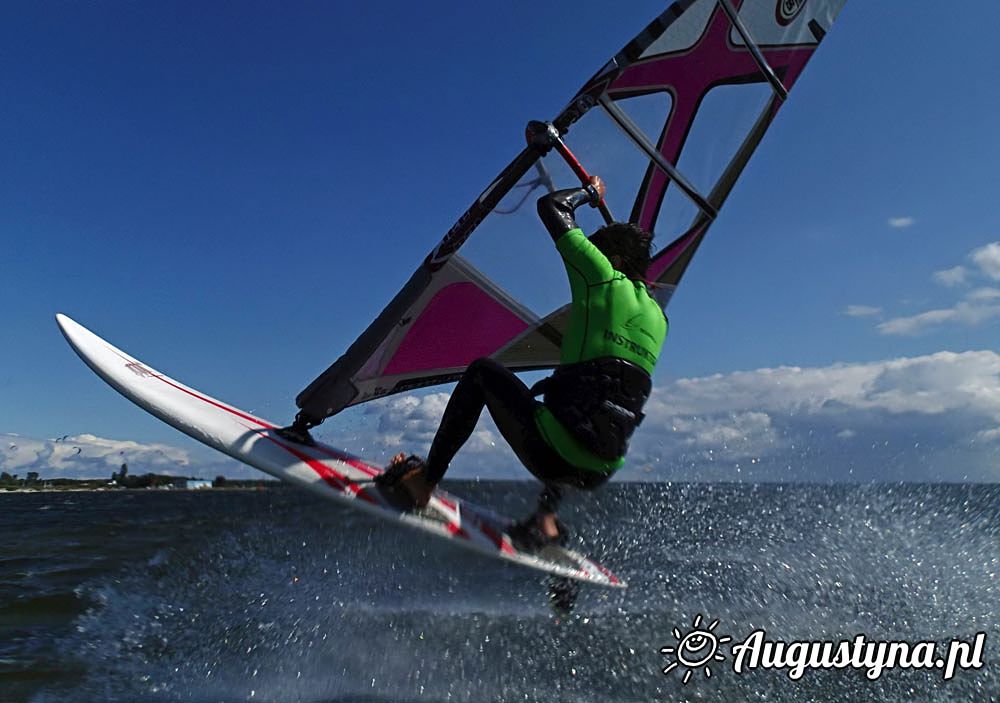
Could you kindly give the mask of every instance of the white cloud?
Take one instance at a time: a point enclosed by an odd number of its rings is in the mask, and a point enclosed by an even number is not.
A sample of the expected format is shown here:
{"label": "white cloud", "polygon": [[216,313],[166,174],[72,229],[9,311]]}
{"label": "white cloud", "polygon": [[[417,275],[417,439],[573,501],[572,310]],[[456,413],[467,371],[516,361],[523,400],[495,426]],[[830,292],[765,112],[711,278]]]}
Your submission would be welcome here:
{"label": "white cloud", "polygon": [[72,478],[109,476],[124,463],[128,464],[131,474],[154,473],[185,475],[196,469],[187,451],[167,444],[141,444],[133,441],[107,439],[88,434],[66,436],[56,439],[35,439],[13,434],[0,434],[0,469],[9,473],[23,475],[30,471],[38,471],[44,478],[61,477]]}
{"label": "white cloud", "polygon": [[907,216],[903,216],[901,217],[894,217],[889,219],[888,222],[889,226],[896,229],[907,228],[911,226],[915,223],[915,218]]}
{"label": "white cloud", "polygon": [[[376,419],[379,442],[389,454],[401,451],[426,455],[442,417],[450,395],[444,392],[436,392],[420,396],[412,395],[390,397],[374,401],[365,406],[362,414]],[[472,451],[490,451],[495,448],[499,435],[495,430],[478,429],[465,446]]]}
{"label": "white cloud", "polygon": [[949,287],[953,287],[965,284],[968,272],[965,267],[960,265],[948,269],[937,271],[933,273],[933,279],[940,284]]}
{"label": "white cloud", "polygon": [[[324,423],[313,435],[327,443],[355,454],[375,464],[385,464],[391,456],[399,452],[412,453],[426,457],[450,396],[448,392],[433,392],[420,395],[398,395],[371,401],[361,406],[348,409]],[[462,456],[477,462],[479,456],[489,456],[493,464],[497,464],[507,445],[491,422],[483,422],[478,426],[462,450]],[[507,469],[502,475],[511,477],[511,467],[518,465],[512,451],[507,458]]]}
{"label": "white cloud", "polygon": [[984,435],[1000,425],[1000,354],[988,352],[945,353],[864,364],[841,364],[818,368],[784,367],[681,380],[657,388],[647,407],[647,418],[632,444],[633,458],[667,468],[658,477],[698,478],[823,480],[847,478],[847,468],[853,468],[855,478],[922,480],[955,479],[975,475],[984,480],[1000,479],[1000,441],[984,446]]}
{"label": "white cloud", "polygon": [[[1000,242],[993,242],[973,250],[968,257],[978,268],[981,273],[995,280],[1000,280]],[[933,273],[933,278],[937,283],[949,287],[953,287],[966,284],[971,273],[965,266],[958,265],[951,268],[937,271]]]}
{"label": "white cloud", "polygon": [[[919,357],[811,368],[789,366],[681,379],[657,385],[646,407],[646,420],[634,437],[628,461],[619,478],[629,480],[1000,480],[1000,355],[990,351],[958,353],[944,352]],[[11,473],[38,471],[44,476],[108,476],[126,461],[132,473],[157,472],[211,477],[219,473],[232,476],[235,462],[222,469],[173,446],[112,440],[85,435],[56,440],[34,440],[14,435],[0,435],[0,467]],[[449,398],[446,392],[390,397],[352,409],[326,422],[316,437],[379,464],[398,451],[425,454]],[[484,419],[454,461],[452,477],[529,478],[484,411]]]}
{"label": "white cloud", "polygon": [[1000,289],[988,287],[982,287],[969,292],[966,296],[966,299],[973,301],[990,301],[1000,298]]}
{"label": "white cloud", "polygon": [[181,472],[189,465],[187,452],[165,444],[140,444],[136,442],[106,439],[89,434],[62,437],[58,439],[35,439],[12,434],[0,434],[0,468],[9,473],[36,471],[63,476],[78,475],[82,472],[94,470],[94,475],[110,475],[124,463],[149,467],[148,471]]}
{"label": "white cloud", "polygon": [[[992,287],[981,287],[966,293],[965,299],[951,306],[929,310],[913,315],[893,318],[879,324],[877,328],[880,333],[887,335],[913,335],[946,324],[973,326],[1000,316],[1000,290]],[[992,242],[970,252],[969,257],[977,266],[980,273],[1000,281],[1000,242]],[[960,265],[951,268],[933,272],[933,278],[937,283],[949,287],[956,287],[969,283],[969,278],[978,274]]]}
{"label": "white cloud", "polygon": [[975,435],[977,439],[984,442],[991,442],[1000,441],[1000,427],[998,427],[980,431]]}
{"label": "white cloud", "polygon": [[[1000,354],[986,352],[946,353],[863,364],[840,364],[818,368],[782,367],[676,380],[657,387],[646,407],[646,419],[634,439],[622,478],[664,480],[841,480],[845,479],[914,480],[1000,479],[1000,441],[985,441],[1000,424]],[[425,452],[443,409],[445,394],[429,402],[412,395],[364,411],[375,418],[377,426],[345,436],[325,436],[331,443],[359,441],[366,446],[365,457],[380,461],[396,451]],[[477,434],[455,459],[451,475],[458,477],[528,478],[485,412]],[[413,443],[399,439],[409,433]]]}
{"label": "white cloud", "polygon": [[880,307],[869,306],[865,305],[848,305],[842,313],[848,316],[857,317],[876,316],[880,314],[882,310]]}
{"label": "white cloud", "polygon": [[971,258],[987,276],[995,280],[1000,280],[1000,242],[992,242],[971,252]]}
{"label": "white cloud", "polygon": [[1000,305],[984,303],[982,298],[969,301],[962,301],[950,308],[930,310],[916,315],[891,319],[878,325],[879,332],[886,335],[913,335],[932,327],[938,326],[946,323],[952,323],[973,326],[994,318],[1000,317]]}

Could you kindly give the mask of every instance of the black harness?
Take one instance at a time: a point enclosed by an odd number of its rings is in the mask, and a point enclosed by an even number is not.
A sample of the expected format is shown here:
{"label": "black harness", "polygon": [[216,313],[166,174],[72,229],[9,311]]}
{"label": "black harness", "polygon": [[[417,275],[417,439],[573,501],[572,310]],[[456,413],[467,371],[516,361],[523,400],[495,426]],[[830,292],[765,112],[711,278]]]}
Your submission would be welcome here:
{"label": "black harness", "polygon": [[615,357],[604,357],[557,367],[553,375],[538,382],[530,390],[536,396],[544,394],[544,404],[558,421],[585,447],[596,456],[607,461],[617,460],[627,452],[629,439],[645,417],[641,411],[652,390],[651,376],[637,364]]}

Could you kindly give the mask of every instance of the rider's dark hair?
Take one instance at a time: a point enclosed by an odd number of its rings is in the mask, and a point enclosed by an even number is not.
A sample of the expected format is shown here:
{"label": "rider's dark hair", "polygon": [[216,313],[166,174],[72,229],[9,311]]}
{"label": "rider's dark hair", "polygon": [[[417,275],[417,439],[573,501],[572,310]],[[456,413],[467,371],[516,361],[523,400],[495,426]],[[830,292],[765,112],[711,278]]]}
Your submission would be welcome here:
{"label": "rider's dark hair", "polygon": [[615,222],[600,228],[588,238],[607,258],[618,257],[618,265],[614,267],[631,280],[645,281],[650,262],[653,234],[633,223]]}

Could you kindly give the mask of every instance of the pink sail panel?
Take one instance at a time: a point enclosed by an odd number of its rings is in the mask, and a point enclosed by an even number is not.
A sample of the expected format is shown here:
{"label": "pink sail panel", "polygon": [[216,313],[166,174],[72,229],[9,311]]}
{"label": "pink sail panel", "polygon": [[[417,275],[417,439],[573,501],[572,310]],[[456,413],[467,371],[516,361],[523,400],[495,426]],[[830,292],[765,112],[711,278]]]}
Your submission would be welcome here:
{"label": "pink sail panel", "polygon": [[703,220],[688,232],[680,237],[659,253],[654,258],[647,270],[647,280],[668,283],[675,282],[662,280],[664,275],[668,268],[675,264],[704,231],[709,222]]}
{"label": "pink sail panel", "polygon": [[491,355],[529,328],[529,323],[522,319],[490,294],[471,282],[459,282],[443,287],[420,313],[381,374],[387,376],[423,371],[465,367],[478,358]]}

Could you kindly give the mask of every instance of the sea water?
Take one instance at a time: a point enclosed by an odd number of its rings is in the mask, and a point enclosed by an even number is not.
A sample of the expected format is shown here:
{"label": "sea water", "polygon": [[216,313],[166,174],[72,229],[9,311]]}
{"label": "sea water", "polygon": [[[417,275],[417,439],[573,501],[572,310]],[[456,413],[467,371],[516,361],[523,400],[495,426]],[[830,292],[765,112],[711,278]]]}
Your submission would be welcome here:
{"label": "sea water", "polygon": [[[615,484],[564,511],[576,544],[630,582],[626,591],[584,586],[572,614],[550,609],[544,575],[454,548],[444,542],[289,489],[184,492],[138,491],[0,494],[0,702],[13,701],[790,701],[988,701],[1000,699],[1000,487],[988,485]],[[959,670],[947,681],[940,670],[887,668],[874,680],[858,669],[808,669],[795,681],[782,669],[733,670],[732,647],[758,629],[781,641],[851,640],[968,642],[985,632],[982,667]],[[531,484],[508,482],[453,482],[450,490],[515,517],[529,512],[535,494]],[[677,658],[660,650],[676,646],[697,621],[729,641],[706,666],[665,668]]]}

